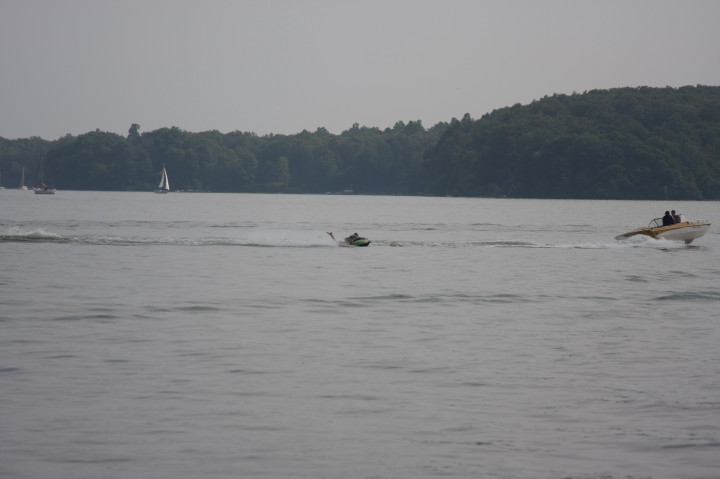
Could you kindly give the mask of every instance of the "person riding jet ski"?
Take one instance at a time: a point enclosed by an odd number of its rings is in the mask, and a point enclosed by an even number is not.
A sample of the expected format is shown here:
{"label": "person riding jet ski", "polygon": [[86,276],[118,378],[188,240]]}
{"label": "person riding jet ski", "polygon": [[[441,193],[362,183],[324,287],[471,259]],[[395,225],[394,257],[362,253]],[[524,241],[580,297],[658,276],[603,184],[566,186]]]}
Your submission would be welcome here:
{"label": "person riding jet ski", "polygon": [[354,233],[346,238],[341,242],[336,240],[332,232],[326,232],[333,240],[338,241],[338,246],[366,246],[371,242],[367,238],[361,237],[358,233]]}

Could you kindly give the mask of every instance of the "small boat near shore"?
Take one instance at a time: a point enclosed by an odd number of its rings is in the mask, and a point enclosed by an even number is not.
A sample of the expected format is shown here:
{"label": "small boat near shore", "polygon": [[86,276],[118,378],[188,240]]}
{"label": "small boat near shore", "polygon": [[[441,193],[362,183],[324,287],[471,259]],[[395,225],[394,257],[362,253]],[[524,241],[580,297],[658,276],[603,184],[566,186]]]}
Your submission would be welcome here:
{"label": "small boat near shore", "polygon": [[164,164],[161,174],[161,178],[160,182],[158,186],[155,190],[155,193],[162,194],[167,194],[170,190],[170,186],[167,171]]}
{"label": "small boat near shore", "polygon": [[56,193],[56,189],[54,187],[43,184],[42,185],[41,187],[35,187],[34,189],[34,193],[37,194],[43,194],[47,195],[50,194],[54,195]]}
{"label": "small boat near shore", "polygon": [[[45,176],[43,172],[43,163],[41,160],[38,164],[36,173],[35,178],[33,190],[35,194],[50,195],[54,195],[56,192],[56,188],[52,186],[45,184],[43,177]],[[24,175],[22,181],[24,184]],[[39,180],[43,179],[43,182]]]}
{"label": "small boat near shore", "polygon": [[657,239],[662,239],[674,241],[682,241],[688,244],[704,235],[709,230],[711,223],[706,220],[684,221],[670,225],[663,226],[662,222],[662,218],[654,218],[647,227],[640,227],[615,237],[616,240],[623,240],[638,235],[642,235]]}
{"label": "small boat near shore", "polygon": [[23,190],[28,190],[28,188],[25,184],[25,169],[26,168],[22,167],[21,181],[18,189]]}

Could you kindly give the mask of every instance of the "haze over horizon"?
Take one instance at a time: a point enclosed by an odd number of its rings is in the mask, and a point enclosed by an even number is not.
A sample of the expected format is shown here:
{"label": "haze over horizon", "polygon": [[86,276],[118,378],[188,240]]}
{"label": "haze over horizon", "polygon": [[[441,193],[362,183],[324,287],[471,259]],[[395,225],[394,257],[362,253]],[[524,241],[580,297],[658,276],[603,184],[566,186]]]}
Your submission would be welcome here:
{"label": "haze over horizon", "polygon": [[720,85],[720,29],[715,27],[720,14],[720,3],[712,0],[546,1],[407,0],[350,2],[343,0],[206,0],[132,0],[116,2],[85,0],[4,0],[0,6],[0,137],[12,139],[38,136],[48,140],[99,130],[125,135],[133,122],[141,125],[141,132],[174,126],[189,131],[254,132],[258,134],[293,134],[322,127],[337,134],[357,124],[370,127],[391,128],[396,122],[421,120],[426,127],[470,114],[473,118],[516,103],[526,104],[548,95],[623,87],[650,86]]}

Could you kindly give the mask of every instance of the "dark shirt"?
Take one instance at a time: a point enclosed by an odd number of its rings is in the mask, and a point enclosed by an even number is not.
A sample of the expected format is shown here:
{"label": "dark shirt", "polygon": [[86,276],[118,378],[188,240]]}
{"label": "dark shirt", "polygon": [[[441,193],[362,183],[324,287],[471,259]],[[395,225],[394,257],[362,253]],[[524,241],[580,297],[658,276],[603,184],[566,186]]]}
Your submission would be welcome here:
{"label": "dark shirt", "polygon": [[671,225],[676,223],[676,222],[673,217],[669,214],[668,214],[663,217],[663,226]]}

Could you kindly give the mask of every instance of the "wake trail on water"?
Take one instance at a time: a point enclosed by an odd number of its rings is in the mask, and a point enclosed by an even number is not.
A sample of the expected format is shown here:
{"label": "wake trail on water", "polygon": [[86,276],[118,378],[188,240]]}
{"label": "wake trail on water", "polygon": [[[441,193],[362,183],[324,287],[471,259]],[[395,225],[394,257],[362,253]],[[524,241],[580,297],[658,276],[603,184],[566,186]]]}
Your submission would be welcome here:
{"label": "wake trail on water", "polygon": [[5,242],[32,242],[55,241],[63,239],[60,235],[53,233],[47,232],[40,228],[29,231],[24,231],[18,227],[12,227],[4,234],[0,235],[0,241]]}
{"label": "wake trail on water", "polygon": [[[153,237],[143,236],[75,235],[65,236],[38,228],[26,231],[19,227],[15,226],[8,229],[4,234],[0,234],[0,242],[76,244],[81,245],[131,246],[150,245],[175,246],[224,246],[304,248],[321,247],[334,247],[338,244],[325,235],[310,231],[270,230],[247,232],[239,237],[195,237],[161,236]],[[620,241],[592,242],[546,243],[523,240],[462,241],[418,241],[372,240],[370,247],[433,248],[519,248],[560,249],[625,249],[629,248],[678,249],[696,247],[679,242],[640,236],[636,236]]]}
{"label": "wake trail on water", "polygon": [[617,249],[640,248],[667,249],[682,249],[694,246],[684,244],[684,243],[646,237],[635,237],[631,240],[621,241],[570,243],[544,243],[531,241],[513,240],[479,241],[441,242],[397,241],[374,241],[375,246],[408,247],[466,248],[529,248],[552,249]]}
{"label": "wake trail on water", "polygon": [[145,246],[150,245],[173,246],[236,246],[259,247],[336,247],[338,244],[323,234],[306,234],[302,232],[270,231],[250,233],[242,237],[197,237],[159,236],[155,237],[143,236],[79,235],[62,235],[46,231],[40,228],[29,231],[25,231],[18,227],[11,227],[4,234],[0,234],[0,243],[45,243],[91,245],[120,246]]}

